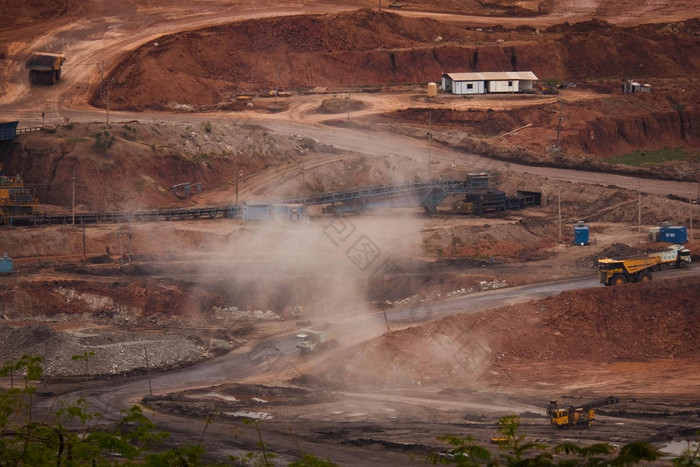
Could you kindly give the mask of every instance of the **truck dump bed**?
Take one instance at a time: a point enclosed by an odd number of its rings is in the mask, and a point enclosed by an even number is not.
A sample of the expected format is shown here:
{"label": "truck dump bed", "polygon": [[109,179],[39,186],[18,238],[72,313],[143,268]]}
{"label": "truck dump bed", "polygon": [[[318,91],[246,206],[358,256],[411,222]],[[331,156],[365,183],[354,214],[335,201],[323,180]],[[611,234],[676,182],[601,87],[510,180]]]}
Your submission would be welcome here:
{"label": "truck dump bed", "polygon": [[64,54],[60,54],[44,52],[35,52],[25,64],[27,69],[41,71],[57,70],[61,67],[65,60]]}

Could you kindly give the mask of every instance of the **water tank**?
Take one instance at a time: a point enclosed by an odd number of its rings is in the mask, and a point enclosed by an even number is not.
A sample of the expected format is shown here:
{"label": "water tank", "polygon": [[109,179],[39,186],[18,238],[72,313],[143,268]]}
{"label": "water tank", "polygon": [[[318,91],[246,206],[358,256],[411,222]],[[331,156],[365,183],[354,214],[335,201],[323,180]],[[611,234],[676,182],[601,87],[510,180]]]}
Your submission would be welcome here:
{"label": "water tank", "polygon": [[589,245],[589,227],[584,224],[579,223],[574,226],[574,244],[579,245]]}
{"label": "water tank", "polygon": [[662,226],[660,230],[660,236],[659,241],[664,242],[678,244],[682,244],[687,242],[687,228],[684,226]]}
{"label": "water tank", "polygon": [[427,86],[428,97],[432,98],[437,97],[438,92],[437,85],[435,82],[429,82]]}

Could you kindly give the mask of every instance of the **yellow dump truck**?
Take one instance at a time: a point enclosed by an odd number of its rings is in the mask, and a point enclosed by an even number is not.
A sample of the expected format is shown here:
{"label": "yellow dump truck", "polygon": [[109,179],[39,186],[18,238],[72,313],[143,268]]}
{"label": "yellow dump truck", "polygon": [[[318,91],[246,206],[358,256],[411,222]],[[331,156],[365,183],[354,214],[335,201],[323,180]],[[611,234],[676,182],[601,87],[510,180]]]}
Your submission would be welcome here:
{"label": "yellow dump truck", "polygon": [[65,54],[44,52],[35,52],[25,64],[29,74],[29,80],[31,84],[43,83],[52,85],[61,79],[61,68],[65,60]]}
{"label": "yellow dump truck", "polygon": [[579,427],[590,427],[595,418],[595,408],[605,405],[619,403],[619,398],[612,396],[606,398],[593,401],[580,406],[576,406],[570,405],[565,408],[560,408],[556,400],[551,400],[547,410],[547,414],[550,418],[551,425],[558,428]]}
{"label": "yellow dump truck", "polygon": [[652,278],[651,271],[659,265],[661,261],[661,257],[655,256],[638,259],[624,259],[620,260],[607,258],[598,260],[598,266],[600,277],[600,282],[607,286],[624,284],[630,282],[649,282]]}

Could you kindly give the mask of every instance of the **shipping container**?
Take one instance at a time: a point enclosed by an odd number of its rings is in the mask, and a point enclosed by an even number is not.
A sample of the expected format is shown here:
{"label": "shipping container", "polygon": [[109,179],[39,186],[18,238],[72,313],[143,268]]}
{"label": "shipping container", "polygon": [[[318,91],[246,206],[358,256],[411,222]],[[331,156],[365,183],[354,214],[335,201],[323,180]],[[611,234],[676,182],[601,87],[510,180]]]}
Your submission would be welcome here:
{"label": "shipping container", "polygon": [[659,241],[664,242],[678,244],[683,244],[687,242],[687,228],[684,226],[668,226],[666,227],[661,227]]}

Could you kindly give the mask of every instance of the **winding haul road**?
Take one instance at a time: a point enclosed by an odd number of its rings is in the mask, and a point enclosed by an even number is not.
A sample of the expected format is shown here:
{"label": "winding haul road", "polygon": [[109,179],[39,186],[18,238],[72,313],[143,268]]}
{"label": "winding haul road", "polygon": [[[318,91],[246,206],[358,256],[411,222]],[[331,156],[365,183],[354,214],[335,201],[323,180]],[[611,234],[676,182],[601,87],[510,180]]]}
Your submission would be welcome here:
{"label": "winding haul road", "polygon": [[[182,369],[153,375],[150,382],[154,395],[241,381],[290,379],[301,374],[320,360],[331,360],[345,352],[348,345],[355,345],[378,337],[385,333],[387,324],[381,312],[366,312],[358,315],[334,320],[342,328],[341,347],[333,351],[329,350],[301,361],[295,345],[295,334],[277,335],[235,352]],[[391,326],[405,326],[451,315],[477,312],[492,308],[560,294],[565,291],[602,286],[595,278],[578,278],[569,280],[520,286],[477,293],[422,305],[418,307],[405,307],[386,310],[387,320]],[[117,382],[97,383],[87,390],[87,399],[94,409],[103,413],[109,421],[121,419],[120,410],[141,401],[149,392],[149,380],[145,377],[135,377]],[[302,449],[323,457],[329,457],[342,465],[421,464],[425,461],[405,453],[388,451],[381,452],[331,444],[305,439]],[[208,433],[205,447],[208,453],[221,457],[230,454],[240,454],[236,449],[256,450],[257,434],[253,428],[238,425],[216,424]],[[195,421],[156,412],[149,415],[159,427],[172,433],[174,443],[193,443],[203,428],[204,421]],[[262,427],[264,440],[274,452],[291,461],[298,456],[298,440],[290,433],[295,425],[287,423],[282,426],[267,424]],[[437,400],[393,394],[374,393],[360,397],[408,404],[435,405],[465,412],[485,409],[483,402],[471,400]],[[490,403],[486,409],[491,413],[538,412],[541,408],[505,399],[498,403]],[[697,268],[669,271],[656,277],[666,280],[698,274]],[[55,402],[53,398],[38,399],[35,409],[38,414],[50,410]],[[73,400],[85,396],[85,389],[62,395],[62,399]],[[231,446],[232,437],[236,437],[235,450]]]}
{"label": "winding haul road", "polygon": [[[295,14],[336,12],[361,6],[374,6],[375,2],[357,2],[340,6],[319,1],[279,6],[279,2],[199,2],[197,10],[187,1],[137,10],[129,1],[116,11],[112,11],[117,2],[95,2],[104,8],[87,11],[77,18],[61,18],[43,23],[0,28],[0,44],[4,45],[4,57],[0,75],[0,109],[4,119],[20,119],[24,127],[41,122],[40,114],[45,111],[48,122],[61,123],[65,117],[75,122],[105,121],[104,111],[89,108],[86,104],[89,89],[97,83],[97,64],[105,60],[107,70],[129,51],[164,34],[249,18]],[[296,351],[292,334],[270,338],[251,349],[247,349],[179,370],[152,376],[154,392],[161,393],[205,385],[211,385],[273,373],[294,375]],[[315,123],[277,118],[270,120],[262,116],[257,119],[247,117],[241,121],[253,121],[282,134],[303,134],[339,148],[373,156],[398,154],[420,160],[427,159],[427,142],[384,133],[334,128]],[[599,286],[596,279],[576,279],[544,284],[536,284],[480,293],[432,303],[428,306],[387,310],[388,321],[403,325],[459,313],[471,313],[497,306],[555,295],[567,290]],[[52,88],[29,88],[22,65],[31,50],[56,47],[70,56],[62,82]],[[89,401],[111,417],[117,417],[120,410],[148,393],[148,381],[144,378],[133,378],[122,382],[107,382],[89,390]],[[555,180],[610,185],[631,189],[640,187],[637,178],[616,175],[510,164],[510,170],[541,175]],[[375,313],[367,313],[342,322],[346,343],[356,343],[380,336],[386,328],[383,315]],[[587,19],[601,12],[600,2],[571,1],[561,1],[549,17],[528,20],[518,19],[518,23],[547,24],[555,21]],[[622,21],[659,20],[659,12],[663,12],[666,19],[697,16],[697,2],[683,2],[673,10],[645,0],[641,9],[636,1],[634,7],[620,6],[622,10],[634,11],[636,16]],[[478,170],[502,166],[501,162],[435,145],[432,149],[432,159],[438,162]],[[179,115],[152,112],[146,113],[112,112],[112,120],[157,120],[182,121],[211,120],[234,121],[238,118],[229,114]],[[185,439],[194,439],[201,427],[169,415],[155,415],[162,427]],[[640,189],[646,193],[688,195],[688,183],[651,180],[644,180]],[[295,439],[283,433],[268,432],[265,440],[279,452],[295,453]],[[333,452],[334,460],[350,465],[372,463],[371,459],[358,460],[360,449],[336,447]],[[222,431],[211,436],[212,442],[225,446],[232,433]],[[695,274],[694,270],[668,272],[666,278]],[[503,18],[481,19],[493,23],[508,22]],[[41,401],[37,408],[48,408],[52,401]],[[323,447],[308,449],[324,456]],[[449,14],[449,20],[470,20]],[[81,397],[81,391],[66,397]]]}

